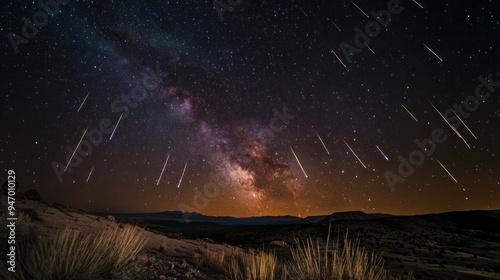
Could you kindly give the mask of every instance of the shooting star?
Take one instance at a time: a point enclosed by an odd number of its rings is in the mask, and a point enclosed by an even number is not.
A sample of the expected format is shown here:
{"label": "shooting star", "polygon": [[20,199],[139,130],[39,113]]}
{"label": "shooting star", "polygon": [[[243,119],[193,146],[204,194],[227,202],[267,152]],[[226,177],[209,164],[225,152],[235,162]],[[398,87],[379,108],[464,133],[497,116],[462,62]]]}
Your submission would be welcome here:
{"label": "shooting star", "polygon": [[123,113],[122,113],[119,118],[116,125],[115,126],[109,139],[110,140],[111,140],[118,126],[123,115]]}
{"label": "shooting star", "polygon": [[452,110],[452,111],[456,116],[459,120],[466,128],[477,141],[477,137],[475,135],[464,122],[452,108],[450,106],[450,110]]}
{"label": "shooting star", "polygon": [[455,178],[446,168],[440,161],[436,159],[436,160],[441,166],[449,175],[457,184],[458,182]]}
{"label": "shooting star", "polygon": [[387,161],[389,161],[389,159],[377,145],[376,146],[376,147],[378,150]]}
{"label": "shooting star", "polygon": [[186,163],[183,170],[181,177],[177,186],[178,190],[180,187],[183,179],[183,175],[184,176],[187,165],[187,161]]}
{"label": "shooting star", "polygon": [[88,127],[87,127],[84,132],[76,147],[75,147],[73,152],[63,172],[67,172],[66,171],[71,161],[79,147],[88,129]]}
{"label": "shooting star", "polygon": [[360,11],[368,18],[369,18],[368,14],[367,14],[357,5],[352,1],[350,2]]}
{"label": "shooting star", "polygon": [[297,9],[298,7],[306,17],[308,16],[302,8],[298,5],[296,5]]}
{"label": "shooting star", "polygon": [[419,3],[415,0],[412,0],[413,2],[423,9],[425,8]]}
{"label": "shooting star", "polygon": [[418,122],[417,118],[401,103],[400,103],[402,106],[411,117],[417,122]]}
{"label": "shooting star", "polygon": [[320,136],[316,130],[315,131],[315,132],[317,135],[321,143],[325,149],[328,155],[330,155],[330,153],[327,148],[325,144]]}
{"label": "shooting star", "polygon": [[427,46],[428,45],[422,44],[433,54],[442,62],[444,60],[442,59],[431,49]]}
{"label": "shooting star", "polygon": [[398,62],[400,61],[395,58],[394,57],[391,53],[388,53],[390,57],[394,59],[394,60]]}
{"label": "shooting star", "polygon": [[94,169],[94,168],[93,166],[86,180],[86,182],[88,182],[91,176]]}
{"label": "shooting star", "polygon": [[368,49],[373,53],[371,54],[375,54],[375,53],[371,47],[370,48],[368,44],[365,43],[367,42],[364,43],[367,48],[368,46]]}
{"label": "shooting star", "polygon": [[429,101],[432,106],[438,113],[441,117],[448,125],[456,134],[459,138],[463,140],[463,141],[467,146],[470,150],[471,147],[469,145],[459,132],[457,131],[455,127],[451,125],[441,113],[434,105],[433,103]]}
{"label": "shooting star", "polygon": [[333,20],[328,19],[337,29],[338,30],[341,32],[341,29],[334,23],[336,22],[331,21]]}
{"label": "shooting star", "polygon": [[157,181],[157,184],[156,185],[158,186],[162,177],[163,174],[166,166],[168,162],[170,155],[169,153],[168,155],[164,165],[160,175]]}
{"label": "shooting star", "polygon": [[339,61],[344,67],[345,69],[347,67],[342,61],[338,55],[332,50],[334,49],[331,49],[331,52],[336,56]]}
{"label": "shooting star", "polygon": [[300,162],[294,151],[292,147],[290,145],[290,148],[293,154],[301,169],[306,178],[308,178],[308,176],[305,171]]}
{"label": "shooting star", "polygon": [[354,151],[344,139],[343,140],[344,142],[353,154],[358,160],[364,168],[368,168],[366,166],[357,155]]}
{"label": "shooting star", "polygon": [[90,93],[88,93],[81,104],[77,111],[78,113],[82,107],[87,99]]}

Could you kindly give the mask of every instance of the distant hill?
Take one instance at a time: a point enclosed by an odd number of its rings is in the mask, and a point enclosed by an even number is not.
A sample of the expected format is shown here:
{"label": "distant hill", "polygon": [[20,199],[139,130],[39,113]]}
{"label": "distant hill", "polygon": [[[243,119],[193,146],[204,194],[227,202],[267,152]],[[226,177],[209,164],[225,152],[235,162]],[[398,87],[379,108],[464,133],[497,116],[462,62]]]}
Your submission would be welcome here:
{"label": "distant hill", "polygon": [[[326,216],[316,216],[303,218],[292,216],[270,216],[252,217],[238,218],[226,216],[207,216],[197,213],[185,213],[178,211],[164,211],[166,212],[154,213],[110,213],[117,218],[130,218],[143,220],[145,223],[160,224],[165,225],[171,223],[181,224],[192,223],[203,223],[223,225],[276,225],[302,223],[314,223],[319,221]],[[102,216],[111,215],[108,213],[93,213]]]}
{"label": "distant hill", "polygon": [[383,218],[392,217],[392,215],[388,214],[378,214],[380,213],[373,214],[365,213],[361,211],[350,211],[348,212],[339,212],[331,214],[332,215],[327,216],[320,221],[321,223],[326,222],[344,220],[370,220]]}
{"label": "distant hill", "polygon": [[[274,225],[295,224],[318,223],[341,220],[368,220],[392,216],[387,214],[368,214],[360,211],[344,212],[335,213],[328,215],[310,216],[303,218],[292,216],[270,216],[250,217],[238,218],[227,216],[207,216],[195,212],[191,213],[186,213],[178,211],[167,211],[156,213],[111,213],[115,217],[139,219],[147,223],[166,225],[177,225],[186,224],[186,222],[198,224],[202,223],[204,224],[233,225]],[[93,213],[97,215],[106,216],[110,213]]]}
{"label": "distant hill", "polygon": [[469,230],[480,230],[500,233],[500,211],[492,211],[475,210],[471,211],[459,211],[442,213],[438,214],[419,215],[423,218],[433,223]]}
{"label": "distant hill", "polygon": [[308,224],[321,224],[336,221],[353,220],[364,221],[382,219],[387,222],[393,222],[401,219],[410,221],[424,221],[428,223],[443,226],[449,226],[462,229],[481,230],[496,232],[500,232],[500,211],[496,210],[492,211],[486,211],[478,210],[476,211],[459,211],[434,214],[429,214],[406,216],[396,216],[388,214],[378,213],[365,213],[361,211],[337,212],[330,215],[318,216],[312,216],[303,218],[292,216],[267,216],[238,218],[227,216],[208,216],[197,213],[185,213],[178,211],[168,211],[156,213],[92,213],[101,216],[105,216],[112,215],[117,218],[132,219],[142,220],[146,223],[164,226],[182,226],[188,223],[193,225],[246,226],[273,225]]}
{"label": "distant hill", "polygon": [[322,216],[309,216],[301,220],[301,223],[317,223],[322,221],[320,220],[323,220],[326,216],[324,215],[320,215]]}

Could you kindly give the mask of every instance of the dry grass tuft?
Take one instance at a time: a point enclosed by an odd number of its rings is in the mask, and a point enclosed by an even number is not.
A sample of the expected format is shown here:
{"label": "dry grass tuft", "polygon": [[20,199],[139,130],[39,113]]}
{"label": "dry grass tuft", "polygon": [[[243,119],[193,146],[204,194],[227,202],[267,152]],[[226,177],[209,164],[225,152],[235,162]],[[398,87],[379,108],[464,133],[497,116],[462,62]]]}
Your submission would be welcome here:
{"label": "dry grass tuft", "polygon": [[232,254],[229,269],[231,279],[236,280],[242,280],[246,279],[251,280],[274,280],[277,273],[278,266],[278,262],[276,257],[273,253],[257,252],[251,251],[247,253],[241,252],[233,256]]}
{"label": "dry grass tuft", "polygon": [[228,254],[222,251],[203,250],[204,263],[212,269],[225,274],[229,279],[238,280],[274,280],[278,270],[279,266],[276,256],[272,253],[258,252],[252,251],[248,252],[234,251]]}
{"label": "dry grass tuft", "polygon": [[293,279],[315,279],[320,280],[335,279],[344,280],[342,279],[357,280],[365,279],[376,280],[388,279],[388,274],[384,267],[384,263],[382,258],[374,253],[370,253],[364,248],[360,247],[359,240],[354,241],[350,241],[346,233],[342,249],[334,249],[330,254],[328,238],[326,247],[322,248],[318,241],[315,242],[310,238],[302,242],[295,238],[297,248],[292,248],[292,255],[293,261],[290,273],[294,275]]}
{"label": "dry grass tuft", "polygon": [[[18,255],[19,261],[16,273],[16,279],[40,279],[67,280],[106,279],[114,275],[120,275],[128,272],[134,259],[144,247],[147,241],[142,230],[136,227],[126,226],[122,228],[118,226],[102,232],[96,236],[84,235],[77,231],[69,229],[65,229],[51,238],[44,240],[28,240],[18,246],[22,252]],[[14,276],[9,273],[9,277]]]}
{"label": "dry grass tuft", "polygon": [[[295,238],[295,247],[291,248],[292,259],[288,261],[279,261],[274,253],[256,252],[252,251],[248,252],[237,251],[230,254],[206,250],[203,252],[206,265],[219,272],[224,272],[226,279],[239,280],[281,280],[285,279],[304,280],[376,280],[397,279],[384,269],[384,263],[382,257],[361,247],[359,240],[351,241],[346,233],[342,248],[333,248],[330,243],[330,228],[325,246],[323,248],[320,243],[310,238],[303,241]],[[408,279],[413,279],[410,272]]]}
{"label": "dry grass tuft", "polygon": [[226,261],[226,255],[224,251],[214,251],[209,249],[206,249],[202,250],[203,255],[202,264],[206,265],[214,270],[218,272],[223,272],[225,271]]}

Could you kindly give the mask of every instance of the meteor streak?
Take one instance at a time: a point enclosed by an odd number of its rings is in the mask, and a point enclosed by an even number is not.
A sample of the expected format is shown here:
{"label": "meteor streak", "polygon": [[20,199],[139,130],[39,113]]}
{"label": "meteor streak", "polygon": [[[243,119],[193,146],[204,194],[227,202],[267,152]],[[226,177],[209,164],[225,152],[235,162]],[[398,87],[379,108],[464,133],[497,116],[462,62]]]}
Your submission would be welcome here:
{"label": "meteor streak", "polygon": [[300,162],[294,151],[292,147],[290,145],[290,148],[293,154],[301,169],[306,178],[308,178],[308,176],[305,171]]}
{"label": "meteor streak", "polygon": [[417,118],[401,103],[400,103],[402,106],[411,117],[417,122],[418,122]]}
{"label": "meteor streak", "polygon": [[335,23],[334,21],[333,23],[333,21],[329,19],[329,20],[337,29],[338,30],[341,32],[341,30]]}
{"label": "meteor streak", "polygon": [[389,161],[389,158],[384,154],[380,148],[376,145],[376,147],[386,160]]}
{"label": "meteor streak", "polygon": [[369,47],[369,45],[365,43],[364,43],[367,48],[368,46],[368,49],[373,53],[371,54],[375,54],[375,53],[371,47]]}
{"label": "meteor streak", "polygon": [[77,111],[78,113],[82,107],[87,99],[90,93],[88,93],[81,104]]}
{"label": "meteor streak", "polygon": [[441,113],[433,104],[433,103],[429,101],[432,106],[438,113],[441,117],[448,125],[457,135],[460,139],[462,139],[465,144],[466,144],[469,149],[471,148],[464,138],[462,136],[456,129],[455,127],[451,125]]}
{"label": "meteor streak", "polygon": [[123,112],[120,116],[118,121],[114,128],[110,137],[109,140],[111,140],[118,126],[123,115]]}
{"label": "meteor streak", "polygon": [[86,180],[86,182],[88,182],[90,178],[94,168],[93,166]]}
{"label": "meteor streak", "polygon": [[412,0],[413,2],[423,9],[425,8],[419,3],[415,0]]}
{"label": "meteor streak", "polygon": [[364,168],[368,168],[366,166],[357,155],[354,151],[344,139],[343,140],[344,142],[353,154],[358,160]]}
{"label": "meteor streak", "polygon": [[317,135],[321,143],[325,149],[328,155],[330,155],[330,153],[327,148],[325,144],[320,136],[316,130],[315,131],[315,132]]}
{"label": "meteor streak", "polygon": [[444,60],[442,59],[431,49],[427,46],[428,45],[422,44],[433,54],[442,62]]}
{"label": "meteor streak", "polygon": [[394,57],[391,53],[388,53],[390,57],[394,59],[394,60],[398,62],[400,61],[395,58]]}
{"label": "meteor streak", "polygon": [[455,178],[446,168],[440,161],[436,159],[436,160],[441,166],[448,174],[457,184],[458,182]]}
{"label": "meteor streak", "polygon": [[357,5],[352,1],[350,2],[360,11],[368,18],[370,17]]}
{"label": "meteor streak", "polygon": [[451,107],[450,108],[452,111],[460,121],[466,128],[477,141],[477,137],[475,135],[464,122]]}
{"label": "meteor streak", "polygon": [[186,163],[183,170],[182,174],[177,187],[179,189],[181,185],[185,171],[187,166],[187,161]]}
{"label": "meteor streak", "polygon": [[78,148],[82,141],[88,129],[88,127],[87,127],[84,132],[76,147],[75,147],[73,152],[63,172],[65,172],[67,169]]}
{"label": "meteor streak", "polygon": [[337,58],[344,67],[345,69],[347,67],[342,61],[338,55],[333,51],[333,48],[331,51]]}
{"label": "meteor streak", "polygon": [[160,175],[157,181],[157,184],[156,185],[158,186],[162,177],[163,174],[166,166],[168,162],[170,155],[169,153],[168,155],[164,165]]}
{"label": "meteor streak", "polygon": [[296,5],[302,12],[306,17],[308,16],[300,6]]}

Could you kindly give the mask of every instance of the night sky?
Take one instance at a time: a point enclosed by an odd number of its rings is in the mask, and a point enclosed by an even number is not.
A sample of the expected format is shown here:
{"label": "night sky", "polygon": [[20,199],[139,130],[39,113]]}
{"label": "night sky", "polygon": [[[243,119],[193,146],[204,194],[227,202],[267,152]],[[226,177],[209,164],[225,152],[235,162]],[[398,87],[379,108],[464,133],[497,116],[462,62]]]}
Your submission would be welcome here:
{"label": "night sky", "polygon": [[231,1],[233,8],[226,0],[212,1],[62,1],[57,5],[40,6],[37,1],[1,1],[1,96],[2,134],[0,138],[2,181],[7,180],[7,169],[15,169],[21,192],[35,188],[44,199],[92,211],[127,212],[153,212],[173,210],[235,216],[280,215],[310,216],[352,210],[398,214],[410,214],[472,209],[500,209],[500,1],[464,1],[396,0],[314,1]]}

